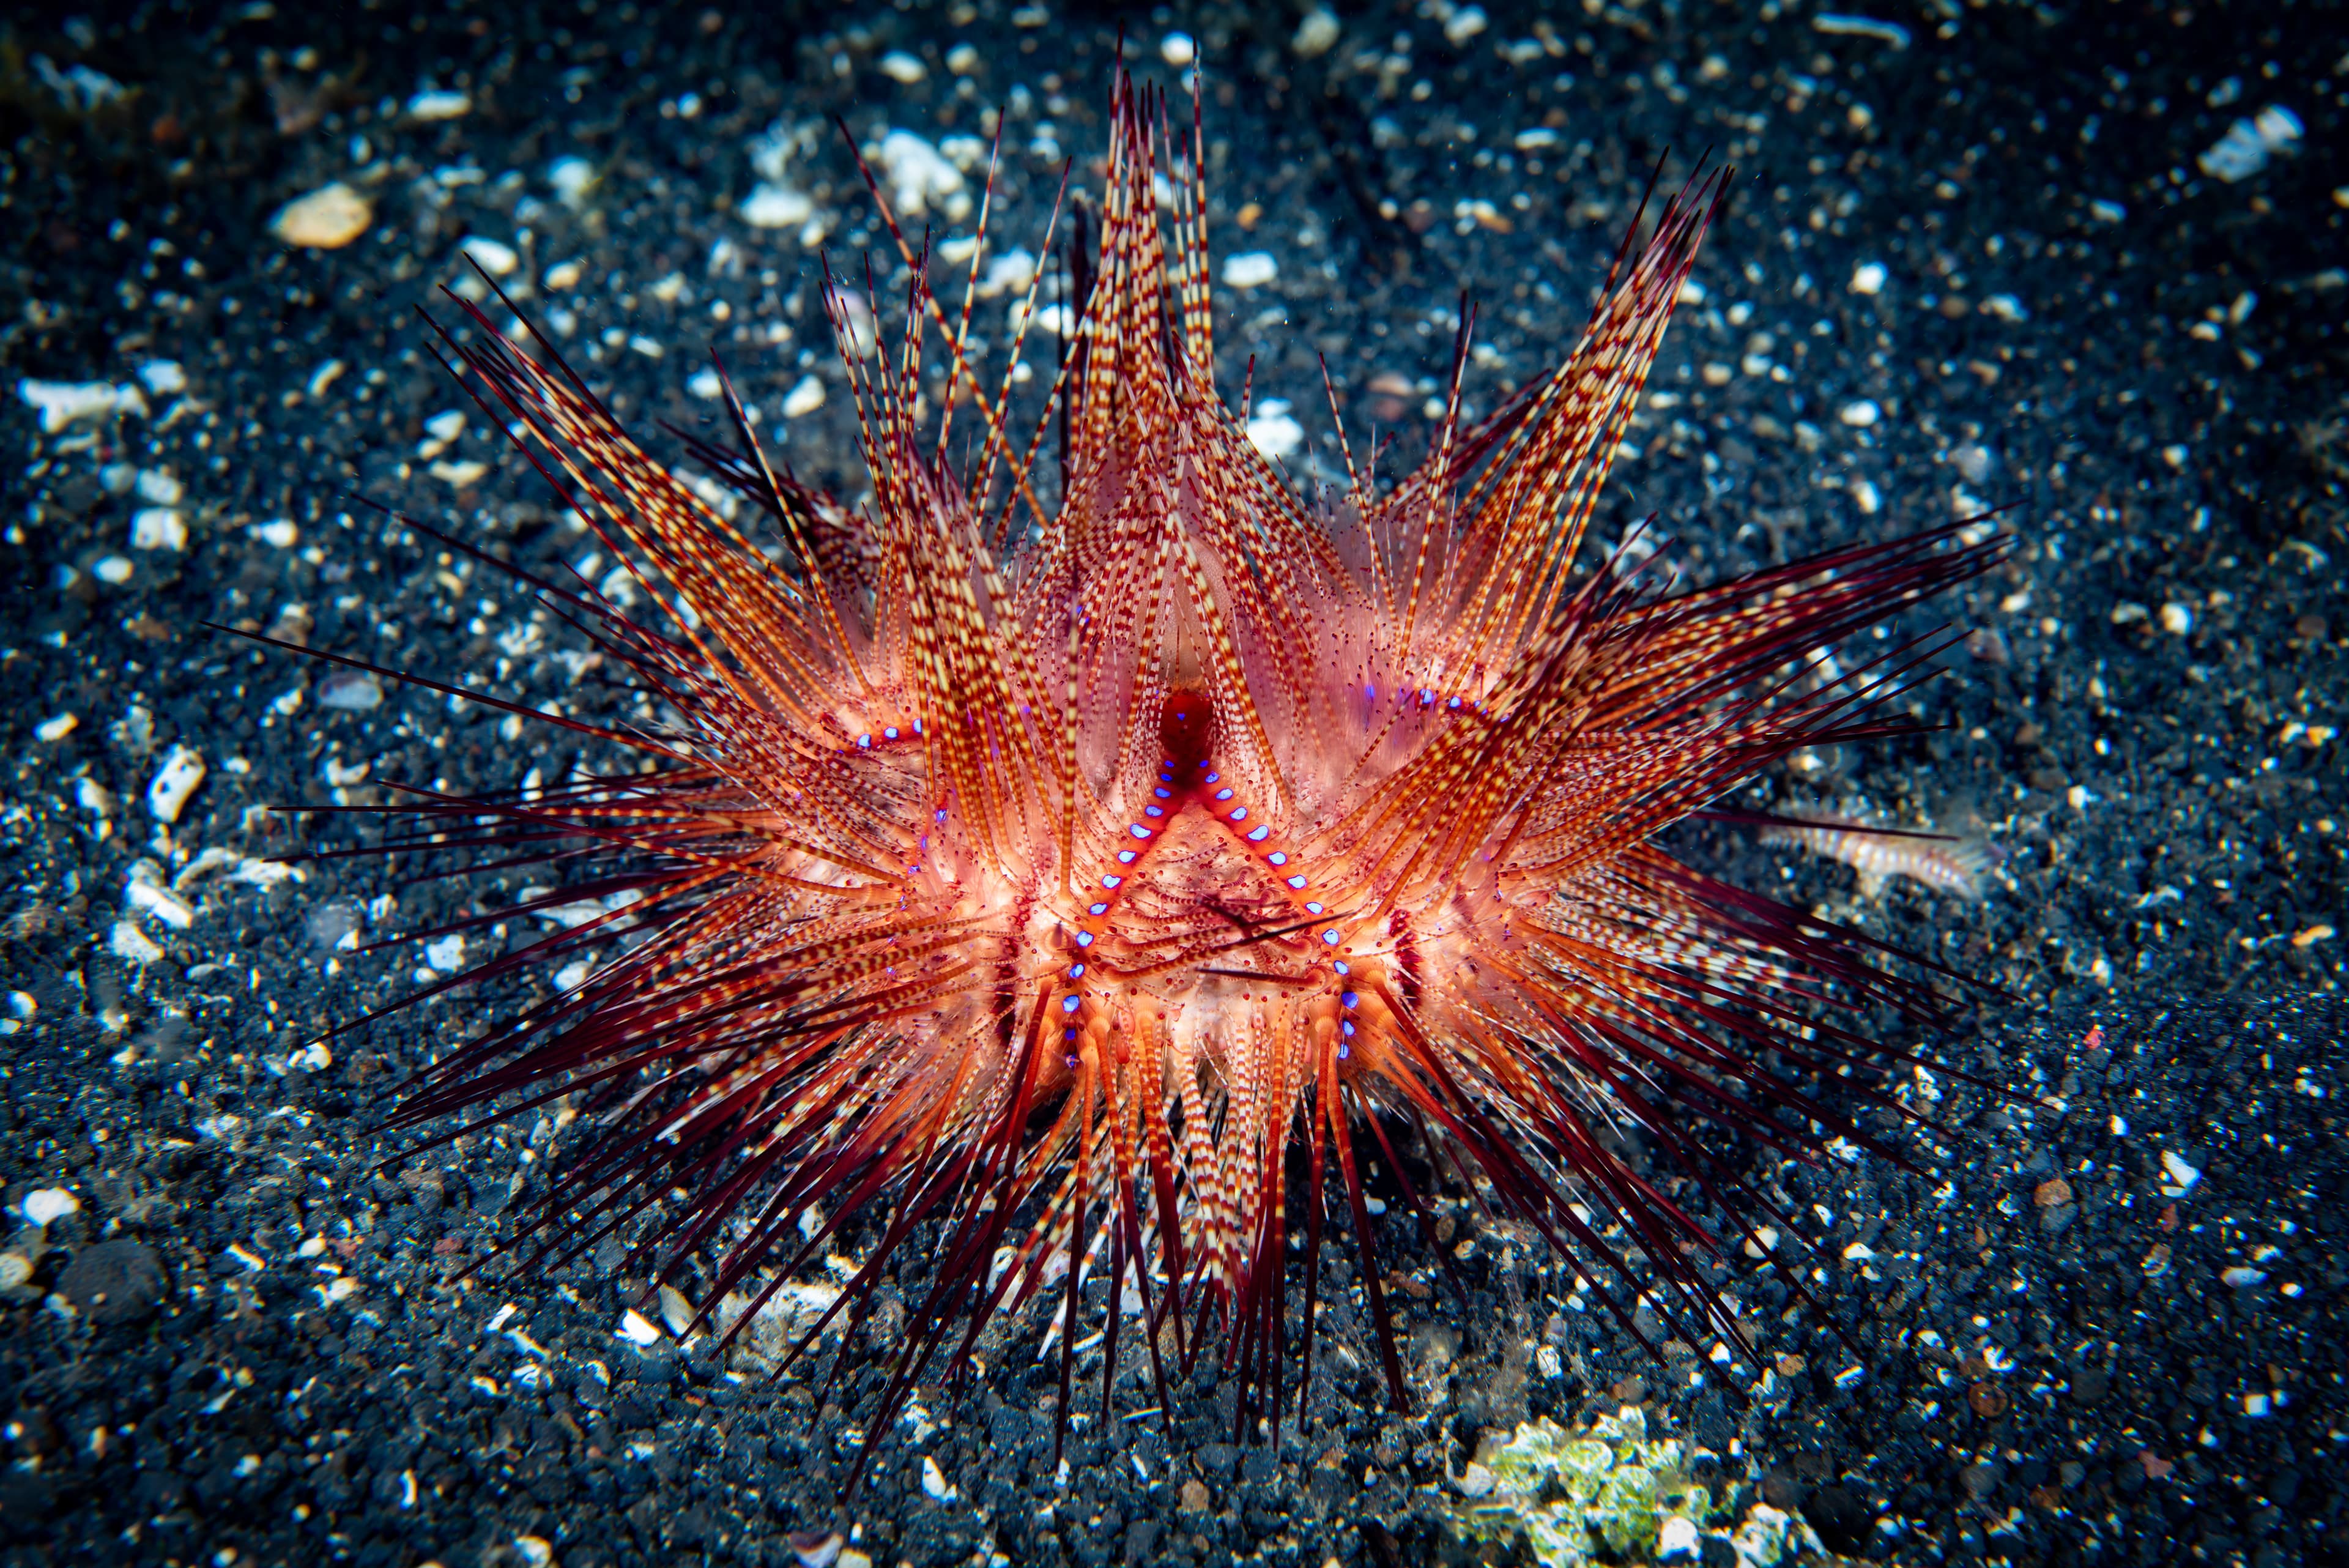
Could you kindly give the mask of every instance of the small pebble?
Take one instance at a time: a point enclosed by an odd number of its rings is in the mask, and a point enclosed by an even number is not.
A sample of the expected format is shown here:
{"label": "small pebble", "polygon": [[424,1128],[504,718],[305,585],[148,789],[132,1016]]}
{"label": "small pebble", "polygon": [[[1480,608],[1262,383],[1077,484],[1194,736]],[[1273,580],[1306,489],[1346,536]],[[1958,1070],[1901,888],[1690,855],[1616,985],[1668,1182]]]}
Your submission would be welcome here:
{"label": "small pebble", "polygon": [[27,1222],[45,1229],[57,1220],[79,1210],[81,1206],[73,1192],[60,1188],[44,1188],[29,1192],[22,1201],[21,1210]]}
{"label": "small pebble", "polygon": [[893,129],[882,140],[876,156],[888,188],[890,204],[900,216],[923,214],[936,205],[950,221],[958,221],[968,211],[969,200],[963,175],[929,140],[911,131]]}
{"label": "small pebble", "polygon": [[159,507],[141,508],[133,514],[130,545],[133,549],[184,551],[187,547],[188,535],[183,514],[174,507]]}
{"label": "small pebble", "polygon": [[1257,411],[1247,422],[1247,432],[1250,441],[1267,458],[1278,461],[1288,457],[1301,445],[1304,434],[1301,425],[1288,414],[1289,404],[1283,400],[1270,399],[1259,404]]}
{"label": "small pebble", "polygon": [[109,934],[109,950],[115,956],[133,964],[142,966],[160,961],[165,955],[163,950],[144,933],[133,920],[124,919],[114,922]]}
{"label": "small pebble", "polygon": [[496,240],[477,234],[469,234],[460,242],[459,250],[493,277],[504,277],[514,272],[520,262],[519,254],[511,247]]}
{"label": "small pebble", "polygon": [[460,118],[470,112],[471,102],[468,95],[456,91],[426,89],[412,96],[406,104],[406,111],[412,119],[427,121],[439,121]]}
{"label": "small pebble", "polygon": [[2265,168],[2272,152],[2292,149],[2303,134],[2303,125],[2296,114],[2282,106],[2270,105],[2255,119],[2237,119],[2220,140],[2198,156],[2197,163],[2203,172],[2226,183],[2238,183]]}
{"label": "small pebble", "polygon": [[283,206],[270,223],[271,231],[287,244],[304,248],[336,249],[347,245],[367,231],[374,214],[369,200],[349,186],[337,181]]}
{"label": "small pebble", "polygon": [[1221,275],[1223,282],[1228,286],[1240,289],[1251,289],[1271,282],[1278,274],[1278,261],[1269,254],[1263,252],[1247,252],[1234,254],[1226,258]]}
{"label": "small pebble", "polygon": [[183,744],[174,745],[148,787],[148,804],[150,814],[164,824],[176,824],[185,805],[207,776],[207,767],[201,754]]}
{"label": "small pebble", "polygon": [[1443,24],[1446,40],[1456,47],[1464,46],[1487,27],[1489,19],[1481,6],[1470,5],[1455,7]]}
{"label": "small pebble", "polygon": [[803,375],[786,396],[782,404],[782,412],[788,418],[798,418],[812,412],[824,403],[826,395],[823,382],[812,374]]}
{"label": "small pebble", "polygon": [[548,167],[546,177],[548,186],[565,205],[577,207],[596,179],[594,167],[586,159],[574,155],[558,159]]}
{"label": "small pebble", "polygon": [[120,411],[145,411],[144,400],[136,387],[102,382],[66,383],[24,379],[17,383],[17,393],[24,401],[40,410],[43,432],[55,434],[79,421],[98,421]]}
{"label": "small pebble", "polygon": [[97,1324],[111,1325],[137,1322],[150,1314],[168,1291],[168,1282],[160,1252],[148,1243],[126,1238],[100,1242],[78,1251],[57,1278],[57,1292]]}
{"label": "small pebble", "polygon": [[1167,34],[1162,40],[1160,50],[1162,57],[1169,65],[1179,68],[1190,66],[1197,57],[1195,40],[1187,34],[1178,31]]}
{"label": "small pebble", "polygon": [[1812,17],[1813,29],[1823,34],[1871,38],[1898,49],[1906,49],[1910,44],[1909,29],[1900,24],[1867,16],[1831,12],[1820,12]]}
{"label": "small pebble", "polygon": [[1037,258],[1023,247],[1002,253],[990,257],[977,288],[979,297],[991,298],[1010,292],[1025,293],[1034,279],[1037,269]]}
{"label": "small pebble", "polygon": [[340,670],[330,673],[320,680],[316,689],[316,698],[321,707],[346,711],[366,711],[382,706],[385,692],[376,676],[368,672]]}
{"label": "small pebble", "polygon": [[787,185],[761,182],[736,209],[744,222],[754,227],[770,229],[796,227],[808,222],[816,212],[812,197]]}
{"label": "small pebble", "polygon": [[1340,24],[1333,13],[1325,7],[1316,6],[1302,18],[1291,39],[1291,48],[1299,57],[1313,58],[1326,53],[1337,41],[1340,34]]}

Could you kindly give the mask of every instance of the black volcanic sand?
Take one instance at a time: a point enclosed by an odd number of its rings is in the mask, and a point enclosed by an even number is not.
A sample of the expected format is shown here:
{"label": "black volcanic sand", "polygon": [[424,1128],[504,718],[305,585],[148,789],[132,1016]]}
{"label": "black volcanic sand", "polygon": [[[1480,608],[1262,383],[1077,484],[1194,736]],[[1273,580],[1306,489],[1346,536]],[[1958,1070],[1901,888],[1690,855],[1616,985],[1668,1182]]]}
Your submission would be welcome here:
{"label": "black volcanic sand", "polygon": [[[615,720],[636,711],[501,578],[359,504],[392,505],[539,569],[590,553],[477,411],[451,440],[433,416],[464,407],[410,306],[461,276],[467,235],[510,249],[509,284],[657,451],[717,411],[693,383],[714,341],[797,471],[859,493],[849,400],[821,319],[814,241],[903,297],[831,115],[947,147],[1006,117],[998,243],[1035,246],[1063,156],[1097,157],[1117,16],[985,5],[849,10],[146,6],[0,35],[10,379],[137,385],[145,409],[49,430],[16,397],[0,577],[6,1013],[0,1505],[5,1563],[821,1563],[836,1528],[872,1563],[1428,1563],[1472,1556],[1450,1513],[1484,1434],[1641,1404],[1711,1482],[1798,1512],[1834,1552],[1908,1560],[2305,1562],[2349,1554],[2340,1011],[2344,455],[2342,47],[2318,13],[2103,4],[1899,8],[1906,46],[1801,11],[1650,1],[1531,16],[1431,4],[1350,16],[1320,54],[1298,52],[1299,14],[1219,7],[1127,16],[1131,57],[1155,80],[1178,26],[1201,52],[1218,257],[1262,252],[1276,275],[1218,299],[1226,388],[1290,403],[1300,484],[1341,474],[1316,360],[1325,355],[1360,462],[1371,422],[1421,451],[1464,288],[1480,304],[1472,408],[1562,354],[1657,162],[1668,189],[1707,146],[1741,169],[1593,535],[1655,517],[1664,558],[1694,580],[2000,505],[2019,550],[1999,578],[1912,616],[1964,636],[1920,706],[1943,730],[1908,745],[1800,759],[1750,797],[1974,835],[1995,860],[1975,901],[1706,827],[1681,836],[1685,854],[2001,988],[1911,1097],[1943,1130],[1889,1133],[1910,1156],[1780,1169],[1815,1308],[1743,1261],[1724,1279],[1767,1367],[1675,1343],[1653,1363],[1540,1251],[1447,1193],[1465,1312],[1397,1202],[1379,1222],[1416,1405],[1387,1411],[1350,1270],[1325,1273],[1317,1390],[1301,1431],[1234,1446],[1228,1385],[1182,1390],[1170,1419],[1080,1419],[1055,1476],[1050,1390],[1030,1336],[993,1342],[976,1391],[924,1390],[852,1510],[831,1501],[916,1273],[899,1275],[849,1340],[836,1385],[617,1332],[643,1287],[611,1250],[530,1278],[478,1262],[545,1188],[534,1120],[404,1161],[378,1128],[390,1086],[543,979],[316,1038],[407,994],[458,955],[368,943],[513,898],[519,877],[440,877],[415,857],[282,864],[304,847],[369,843],[383,780],[487,790],[566,771],[575,745],[429,692],[367,690],[199,625],[230,623]],[[341,180],[372,202],[372,226],[343,250],[286,250],[267,227],[283,202]],[[753,137],[807,130],[781,172],[809,208],[789,229],[748,224]],[[2197,160],[2273,105],[2304,130],[2231,182]],[[177,746],[208,772],[166,833],[148,790]],[[427,87],[465,95],[459,118],[409,112]],[[469,957],[535,937],[519,921],[476,935]],[[978,317],[999,359],[1007,296]]]}

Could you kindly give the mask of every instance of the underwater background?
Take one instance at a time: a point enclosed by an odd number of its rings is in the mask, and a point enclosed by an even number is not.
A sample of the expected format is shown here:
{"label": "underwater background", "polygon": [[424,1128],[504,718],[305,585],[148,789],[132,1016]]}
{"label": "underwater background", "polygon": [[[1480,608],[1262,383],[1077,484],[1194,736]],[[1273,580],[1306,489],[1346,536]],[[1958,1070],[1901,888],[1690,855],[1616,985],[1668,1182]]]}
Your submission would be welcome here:
{"label": "underwater background", "polygon": [[[95,5],[0,20],[0,1563],[2220,1563],[2349,1561],[2342,1121],[2349,35],[2335,6],[1961,4]],[[2004,566],[1909,618],[1959,634],[1923,715],[1941,727],[1868,753],[1804,753],[1762,784],[1751,804],[1936,834],[1966,876],[1857,861],[1835,832],[1766,844],[1749,829],[1695,827],[1679,852],[1996,989],[1899,1087],[1936,1125],[1904,1168],[1852,1151],[1769,1173],[1806,1250],[1807,1303],[1763,1274],[1740,1297],[1758,1363],[1724,1345],[1648,1356],[1528,1231],[1454,1192],[1430,1236],[1392,1220],[1382,1247],[1414,1406],[1343,1397],[1327,1378],[1302,1421],[1238,1444],[1211,1373],[1159,1418],[1072,1418],[1064,1467],[1053,1460],[1055,1368],[1015,1349],[895,1429],[859,1428],[858,1371],[883,1359],[906,1304],[888,1288],[821,1366],[777,1366],[792,1324],[761,1323],[727,1346],[678,1334],[616,1249],[523,1272],[490,1256],[545,1193],[534,1118],[417,1151],[380,1129],[392,1091],[436,1052],[533,991],[519,981],[367,1018],[543,924],[399,942],[466,910],[478,889],[379,857],[304,859],[382,830],[344,812],[383,803],[388,780],[481,793],[565,775],[584,757],[481,705],[240,640],[255,632],[565,711],[618,717],[626,697],[510,580],[387,514],[591,581],[611,567],[450,378],[417,307],[443,287],[527,312],[657,454],[725,430],[709,349],[722,353],[773,452],[848,502],[864,490],[853,405],[823,310],[822,257],[886,319],[899,267],[835,116],[917,227],[968,237],[999,130],[989,245],[999,262],[1041,234],[1064,168],[1081,188],[1120,58],[1178,106],[1196,73],[1207,151],[1225,395],[1249,378],[1252,436],[1302,487],[1341,479],[1332,400],[1359,452],[1425,450],[1468,298],[1472,410],[1555,364],[1571,345],[1651,181],[1669,192],[1710,159],[1739,171],[1679,311],[1596,524],[1690,583],[1995,511],[2018,543]],[[1331,1356],[1368,1354],[1341,1264],[1317,1310]],[[1023,286],[989,265],[979,330],[996,336]],[[836,1500],[863,1442],[881,1462],[844,1506]]]}

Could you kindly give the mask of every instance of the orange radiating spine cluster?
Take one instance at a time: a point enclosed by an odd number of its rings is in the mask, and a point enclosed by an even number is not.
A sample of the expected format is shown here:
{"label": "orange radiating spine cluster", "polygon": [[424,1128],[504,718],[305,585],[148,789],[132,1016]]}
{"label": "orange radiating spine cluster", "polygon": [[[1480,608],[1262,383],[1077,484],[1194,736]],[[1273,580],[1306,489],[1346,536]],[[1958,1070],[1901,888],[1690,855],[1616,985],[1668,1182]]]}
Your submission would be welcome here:
{"label": "orange radiating spine cluster", "polygon": [[[771,1293],[860,1215],[884,1215],[843,1306],[927,1230],[920,1294],[890,1399],[966,1356],[989,1322],[1034,1300],[1055,1303],[1064,1387],[1080,1314],[1105,1310],[1109,1394],[1129,1294],[1154,1376],[1217,1354],[1257,1391],[1283,1386],[1285,1254],[1299,1220],[1319,1260],[1326,1191],[1341,1192],[1388,1378],[1400,1397],[1366,1192],[1373,1162],[1412,1193],[1395,1140],[1482,1173],[1488,1200],[1578,1254],[1659,1284],[1667,1317],[1737,1332],[1689,1256],[1744,1233],[1760,1201],[1701,1137],[1711,1125],[1798,1153],[1861,1130],[1785,1075],[1886,1064],[1855,1021],[1879,1004],[1930,1022],[1939,998],[1865,964],[1856,938],[1682,865],[1655,839],[1793,751],[1909,731],[1889,706],[1923,667],[1910,644],[1858,672],[1821,679],[1806,656],[1985,567],[2000,546],[1937,535],[1858,547],[1697,591],[1667,594],[1576,566],[1600,489],[1726,176],[1686,191],[1618,265],[1582,338],[1557,370],[1464,426],[1457,389],[1426,462],[1392,487],[1362,475],[1329,503],[1303,502],[1216,394],[1199,135],[1170,136],[1160,104],[1120,80],[1092,266],[1048,401],[1068,435],[1056,503],[1039,492],[1044,427],[1013,428],[1011,386],[980,387],[968,327],[929,295],[916,253],[899,338],[849,354],[874,498],[858,514],[772,471],[736,410],[743,450],[699,454],[775,517],[781,565],[644,452],[558,358],[481,329],[451,348],[481,394],[667,614],[658,631],[590,593],[537,585],[683,722],[676,732],[596,732],[641,753],[645,769],[500,805],[430,799],[413,809],[592,867],[544,904],[603,896],[613,912],[492,967],[529,966],[626,930],[634,941],[585,981],[436,1064],[401,1113],[410,1121],[595,1090],[605,1119],[567,1168],[554,1224],[582,1246],[660,1209],[657,1262],[715,1254],[708,1296]],[[924,431],[925,346],[943,337],[949,379],[938,432]],[[946,458],[958,405],[980,425],[968,472]],[[1625,1158],[1628,1127],[1683,1185]]]}

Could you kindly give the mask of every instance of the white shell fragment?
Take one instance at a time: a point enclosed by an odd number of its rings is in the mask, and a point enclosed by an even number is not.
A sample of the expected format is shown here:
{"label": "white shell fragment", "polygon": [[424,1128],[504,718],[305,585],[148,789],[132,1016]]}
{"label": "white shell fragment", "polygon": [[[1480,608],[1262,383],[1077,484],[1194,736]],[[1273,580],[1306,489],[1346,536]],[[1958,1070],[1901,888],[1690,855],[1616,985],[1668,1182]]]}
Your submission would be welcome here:
{"label": "white shell fragment", "polygon": [[754,227],[770,229],[796,227],[808,222],[815,213],[813,199],[799,190],[782,183],[761,182],[737,208],[741,220]]}
{"label": "white shell fragment", "polygon": [[366,711],[381,706],[384,701],[383,688],[374,675],[360,671],[337,670],[323,678],[316,688],[316,698],[321,707],[346,711]]}
{"label": "white shell fragment", "polygon": [[2272,104],[2253,119],[2237,119],[2220,140],[2198,156],[2198,165],[2205,174],[2227,183],[2238,182],[2263,170],[2273,152],[2292,151],[2303,135],[2303,126],[2292,110]]}
{"label": "white shell fragment", "polygon": [[182,744],[174,746],[151,781],[148,792],[148,805],[151,815],[167,824],[176,823],[189,799],[204,781],[208,771],[202,754]]}
{"label": "white shell fragment", "polygon": [[1284,400],[1269,399],[1263,401],[1247,422],[1247,432],[1251,442],[1268,459],[1280,460],[1291,455],[1303,441],[1303,428],[1289,413],[1290,405]]}
{"label": "white shell fragment", "polygon": [[979,297],[991,298],[1011,292],[1025,292],[1033,281],[1037,269],[1037,258],[1022,247],[991,256],[977,287]]}
{"label": "white shell fragment", "polygon": [[619,1336],[626,1339],[642,1348],[648,1348],[658,1343],[661,1336],[658,1329],[636,1311],[631,1309],[624,1313],[617,1330]]}
{"label": "white shell fragment", "polygon": [[20,399],[40,411],[43,432],[54,434],[78,422],[99,421],[119,412],[147,413],[144,399],[137,387],[127,383],[119,386],[106,382],[67,383],[23,379],[16,385]]}
{"label": "white shell fragment", "polygon": [[824,404],[826,393],[823,383],[813,374],[803,375],[786,396],[782,404],[782,411],[786,418],[798,418],[812,412]]}
{"label": "white shell fragment", "polygon": [[2165,1150],[2162,1155],[2162,1166],[2168,1179],[2164,1191],[2169,1196],[2180,1196],[2190,1189],[2199,1182],[2201,1173],[2174,1151]]}
{"label": "white shell fragment", "polygon": [[962,174],[930,141],[914,132],[894,129],[882,139],[877,154],[888,186],[891,204],[900,216],[924,214],[935,202],[951,220],[958,220],[968,213],[969,202]]}
{"label": "white shell fragment", "polygon": [[1291,48],[1299,57],[1311,58],[1326,53],[1337,41],[1340,34],[1340,25],[1335,15],[1326,7],[1316,6],[1302,18],[1291,39]]}
{"label": "white shell fragment", "polygon": [[469,95],[459,91],[426,89],[416,94],[407,101],[406,111],[412,119],[427,121],[445,120],[463,117],[472,107]]}
{"label": "white shell fragment", "polygon": [[288,244],[305,248],[336,249],[347,245],[367,231],[372,221],[372,204],[365,196],[346,183],[336,182],[285,204],[271,221],[270,231]]}
{"label": "white shell fragment", "polygon": [[125,888],[124,903],[134,911],[175,929],[186,930],[194,923],[198,910],[177,893],[151,881],[134,879]]}
{"label": "white shell fragment", "polygon": [[1245,252],[1226,257],[1221,275],[1225,286],[1240,289],[1251,289],[1271,282],[1278,275],[1278,266],[1276,258],[1265,252]]}
{"label": "white shell fragment", "polygon": [[114,923],[109,935],[109,950],[116,957],[142,967],[160,960],[165,956],[163,950],[141,931],[136,922],[126,919]]}
{"label": "white shell fragment", "polygon": [[469,234],[460,241],[459,248],[464,254],[493,277],[504,277],[513,273],[521,261],[518,253],[502,242],[479,234]]}
{"label": "white shell fragment", "polygon": [[22,1202],[22,1211],[27,1222],[44,1228],[65,1216],[79,1211],[81,1206],[73,1193],[65,1189],[48,1188],[35,1190],[27,1194]]}
{"label": "white shell fragment", "polygon": [[1912,38],[1909,28],[1900,24],[1861,16],[1821,11],[1813,16],[1814,30],[1826,35],[1872,38],[1897,49],[1906,49]]}
{"label": "white shell fragment", "polygon": [[159,506],[140,509],[133,514],[130,545],[133,549],[150,551],[159,550],[185,551],[188,536],[184,515],[176,508]]}
{"label": "white shell fragment", "polygon": [[575,207],[580,204],[595,181],[595,168],[585,159],[574,154],[558,159],[549,165],[545,177],[548,186],[565,205]]}

